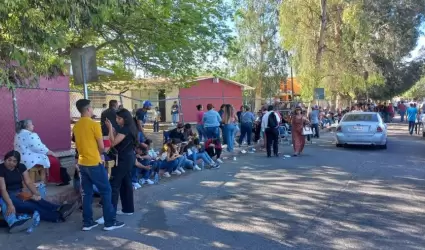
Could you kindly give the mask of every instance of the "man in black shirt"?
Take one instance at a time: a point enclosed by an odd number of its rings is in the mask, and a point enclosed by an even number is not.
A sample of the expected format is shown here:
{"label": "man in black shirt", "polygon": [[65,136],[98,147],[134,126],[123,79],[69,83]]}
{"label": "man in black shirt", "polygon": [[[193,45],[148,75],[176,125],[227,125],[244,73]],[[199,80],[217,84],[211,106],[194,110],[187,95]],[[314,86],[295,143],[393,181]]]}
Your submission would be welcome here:
{"label": "man in black shirt", "polygon": [[184,125],[182,123],[178,123],[176,128],[170,130],[169,134],[169,138],[172,139],[176,139],[180,142],[182,142],[186,141],[186,136],[184,134]]}
{"label": "man in black shirt", "polygon": [[104,136],[108,136],[109,133],[108,128],[105,123],[107,119],[110,121],[114,129],[117,130],[119,127],[116,121],[116,113],[118,109],[118,101],[116,100],[110,100],[109,103],[109,108],[105,110],[101,113],[101,121],[102,135]]}

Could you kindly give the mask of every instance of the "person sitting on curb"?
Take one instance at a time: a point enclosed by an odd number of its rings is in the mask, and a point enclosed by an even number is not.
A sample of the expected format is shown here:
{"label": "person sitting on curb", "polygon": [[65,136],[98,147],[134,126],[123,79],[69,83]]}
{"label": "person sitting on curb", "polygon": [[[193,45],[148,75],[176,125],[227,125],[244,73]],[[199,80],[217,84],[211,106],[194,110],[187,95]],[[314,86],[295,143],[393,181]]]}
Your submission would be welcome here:
{"label": "person sitting on curb", "polygon": [[26,231],[29,233],[38,225],[40,221],[40,216],[39,214],[36,210],[32,216],[31,216],[27,214],[20,214],[18,215],[14,213],[7,215],[2,211],[8,211],[7,204],[0,197],[0,214],[3,214],[4,219],[7,224],[9,228],[9,233],[16,233]]}
{"label": "person sitting on curb", "polygon": [[222,152],[222,145],[220,139],[216,138],[217,139],[208,139],[205,143],[205,150],[211,158],[216,157],[216,161],[221,164],[223,163],[223,162],[220,157]]}
{"label": "person sitting on curb", "polygon": [[215,163],[211,158],[206,152],[204,147],[200,144],[199,138],[195,138],[192,143],[192,141],[186,146],[184,150],[186,154],[188,159],[193,161],[195,163],[194,170],[201,170],[197,164],[196,164],[198,159],[202,159],[203,163],[209,165],[212,169],[219,168],[219,164]]}
{"label": "person sitting on curb", "polygon": [[[152,167],[149,163],[151,158],[148,153],[148,151],[146,145],[141,144],[136,147],[136,160],[135,165],[132,170],[132,181],[133,187],[134,189],[138,189],[142,187],[141,185],[145,184],[146,183],[150,185],[154,184],[154,182],[153,181],[149,179],[151,175],[152,171]],[[139,176],[143,176],[140,179]]]}
{"label": "person sitting on curb", "polygon": [[178,141],[179,142],[183,142],[187,141],[187,139],[184,132],[185,131],[185,127],[182,123],[178,123],[176,128],[173,129],[169,131],[169,137],[170,139],[174,139]]}
{"label": "person sitting on curb", "polygon": [[[27,213],[32,214],[36,211],[39,212],[41,220],[52,222],[63,222],[70,216],[77,207],[77,203],[61,205],[53,204],[41,198],[40,194],[33,183],[25,166],[21,162],[21,157],[19,152],[13,150],[7,153],[4,158],[4,163],[0,164],[0,186],[1,196],[7,206],[7,210],[3,212],[4,217],[14,214]],[[23,190],[24,188],[23,183],[29,191],[29,192]]]}

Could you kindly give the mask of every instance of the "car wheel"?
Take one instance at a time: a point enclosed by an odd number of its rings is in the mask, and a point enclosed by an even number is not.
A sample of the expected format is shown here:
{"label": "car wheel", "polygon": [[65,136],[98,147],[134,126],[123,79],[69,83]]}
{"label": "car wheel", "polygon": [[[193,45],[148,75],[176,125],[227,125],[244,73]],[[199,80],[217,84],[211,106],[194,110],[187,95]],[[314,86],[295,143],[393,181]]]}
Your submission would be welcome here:
{"label": "car wheel", "polygon": [[342,147],[344,145],[340,144],[338,144],[337,142],[336,147]]}
{"label": "car wheel", "polygon": [[387,149],[387,143],[383,144],[385,145],[380,145],[379,148],[382,149]]}

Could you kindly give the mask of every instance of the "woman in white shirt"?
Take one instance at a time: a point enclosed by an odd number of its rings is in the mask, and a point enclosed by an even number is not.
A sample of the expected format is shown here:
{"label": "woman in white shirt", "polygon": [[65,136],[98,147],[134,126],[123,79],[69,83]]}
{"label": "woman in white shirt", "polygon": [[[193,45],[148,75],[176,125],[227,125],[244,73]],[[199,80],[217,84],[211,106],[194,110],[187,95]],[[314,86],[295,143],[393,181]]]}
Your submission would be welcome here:
{"label": "woman in white shirt", "polygon": [[37,172],[40,174],[41,182],[46,183],[46,174],[45,169],[50,167],[50,163],[49,159],[47,155],[51,155],[54,156],[54,153],[47,148],[42,142],[40,138],[37,133],[33,132],[34,126],[31,120],[28,119],[17,122],[16,134],[14,140],[14,149],[21,154],[21,161],[26,167],[29,171],[31,179],[34,181]]}

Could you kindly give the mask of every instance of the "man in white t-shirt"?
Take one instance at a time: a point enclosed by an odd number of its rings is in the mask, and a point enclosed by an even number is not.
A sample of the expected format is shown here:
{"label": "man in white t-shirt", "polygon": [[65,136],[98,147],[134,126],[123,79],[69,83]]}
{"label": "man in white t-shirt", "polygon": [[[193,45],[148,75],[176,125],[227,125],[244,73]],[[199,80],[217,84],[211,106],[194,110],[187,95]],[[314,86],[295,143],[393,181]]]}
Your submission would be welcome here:
{"label": "man in white t-shirt", "polygon": [[[265,133],[266,137],[266,141],[267,157],[271,157],[271,147],[273,143],[273,152],[276,157],[278,157],[278,145],[279,133],[278,129],[280,122],[281,124],[281,119],[279,115],[274,112],[274,107],[270,105],[267,110],[269,110],[263,116],[261,126],[261,130],[266,132]],[[270,116],[274,116],[275,117],[270,117]]]}

